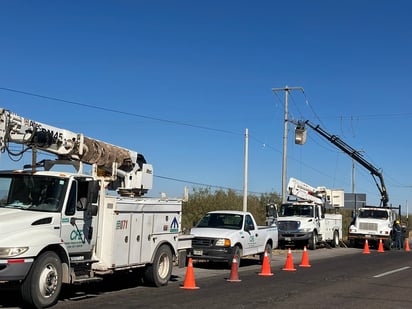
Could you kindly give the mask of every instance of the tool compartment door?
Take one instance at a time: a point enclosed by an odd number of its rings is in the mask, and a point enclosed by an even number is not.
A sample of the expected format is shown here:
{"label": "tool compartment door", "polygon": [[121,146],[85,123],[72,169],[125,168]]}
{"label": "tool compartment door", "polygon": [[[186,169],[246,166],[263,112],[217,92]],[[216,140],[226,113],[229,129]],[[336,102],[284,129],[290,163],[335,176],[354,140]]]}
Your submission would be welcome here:
{"label": "tool compartment door", "polygon": [[129,263],[132,264],[140,264],[142,261],[141,256],[142,244],[143,240],[142,229],[143,214],[141,213],[135,213],[131,215],[131,217],[130,250],[129,255]]}
{"label": "tool compartment door", "polygon": [[115,222],[113,247],[113,261],[116,267],[128,265],[130,242],[131,242],[130,235],[131,215],[126,213],[119,213],[116,217]]}

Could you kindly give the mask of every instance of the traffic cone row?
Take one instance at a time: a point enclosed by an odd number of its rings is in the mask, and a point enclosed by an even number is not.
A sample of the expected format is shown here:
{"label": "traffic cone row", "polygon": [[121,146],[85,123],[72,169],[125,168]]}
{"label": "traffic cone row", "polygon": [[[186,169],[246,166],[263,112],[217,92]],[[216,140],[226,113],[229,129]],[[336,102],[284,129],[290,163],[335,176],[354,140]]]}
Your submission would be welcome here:
{"label": "traffic cone row", "polygon": [[[192,258],[189,258],[184,283],[180,288],[192,290],[199,289],[195,282],[194,272]],[[239,278],[238,269],[239,265],[238,261],[238,257],[233,257],[231,268],[230,277],[225,281],[232,282],[242,282]],[[268,253],[269,252],[265,251],[262,265],[261,270],[258,274],[260,276],[271,276],[275,275],[271,272],[271,268]],[[285,266],[282,270],[289,271],[296,271],[296,268],[294,266],[292,253],[290,248],[289,248],[286,261]],[[301,262],[299,266],[302,267],[310,267],[308,253],[305,245],[304,249]]]}
{"label": "traffic cone row", "polygon": [[[192,258],[189,258],[188,265],[183,286],[180,287],[183,289],[200,289],[196,285],[194,276],[194,272],[193,267]],[[262,265],[261,272],[257,274],[260,276],[273,276],[273,273],[271,271],[270,263],[267,251],[265,251]],[[230,276],[227,280],[229,282],[240,282],[238,271],[238,257],[233,257]],[[296,271],[296,268],[294,266],[292,253],[289,247],[285,265],[283,269],[285,271]],[[311,267],[306,247],[305,245],[303,252],[301,262],[299,265],[301,267]],[[370,254],[368,240],[365,240],[363,254]],[[378,252],[384,252],[383,244],[382,239],[380,239],[378,248]],[[407,238],[405,241],[405,251],[411,251],[409,245],[409,241]]]}

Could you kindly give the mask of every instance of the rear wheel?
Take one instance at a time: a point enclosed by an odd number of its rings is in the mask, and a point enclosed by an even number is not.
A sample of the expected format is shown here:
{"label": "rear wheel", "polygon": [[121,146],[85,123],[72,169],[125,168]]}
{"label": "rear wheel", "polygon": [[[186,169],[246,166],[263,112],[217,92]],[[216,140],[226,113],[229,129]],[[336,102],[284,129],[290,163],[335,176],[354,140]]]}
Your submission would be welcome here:
{"label": "rear wheel", "polygon": [[272,257],[272,247],[270,243],[267,243],[265,247],[265,251],[264,252],[260,254],[260,263],[263,264],[265,253],[267,253],[268,258],[269,262],[271,261]]}
{"label": "rear wheel", "polygon": [[21,292],[23,300],[29,304],[37,308],[44,308],[49,307],[57,303],[62,284],[62,269],[60,257],[55,253],[50,251],[42,254],[35,261],[29,273],[21,285]]}
{"label": "rear wheel", "polygon": [[339,232],[336,230],[335,229],[333,236],[332,243],[332,247],[336,248],[339,247],[340,242],[339,239]]}
{"label": "rear wheel", "polygon": [[144,274],[144,280],[149,284],[157,287],[166,285],[170,279],[171,273],[172,273],[173,261],[172,253],[170,247],[166,245],[161,245],[158,249],[156,253],[152,264],[148,265],[145,269]]}

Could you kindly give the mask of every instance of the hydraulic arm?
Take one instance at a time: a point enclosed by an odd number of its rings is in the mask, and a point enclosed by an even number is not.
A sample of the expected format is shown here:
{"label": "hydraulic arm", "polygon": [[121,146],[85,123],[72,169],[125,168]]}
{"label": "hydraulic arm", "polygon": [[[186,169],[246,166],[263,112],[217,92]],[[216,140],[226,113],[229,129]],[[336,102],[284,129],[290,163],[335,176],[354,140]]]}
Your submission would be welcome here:
{"label": "hydraulic arm", "polygon": [[[360,152],[356,150],[346,143],[339,138],[338,136],[330,134],[324,130],[318,125],[314,125],[308,120],[302,122],[298,122],[296,132],[300,133],[304,132],[304,126],[307,125],[341,150],[347,154],[368,170],[372,175],[376,185],[380,193],[381,199],[381,203],[383,207],[388,207],[389,198],[384,181],[383,176],[379,169],[378,169],[366,160],[364,158]],[[305,137],[299,136],[299,138],[295,138],[295,142],[300,143],[304,143]],[[376,177],[380,180],[380,184],[377,182]]]}
{"label": "hydraulic arm", "polygon": [[[56,155],[59,160],[73,161],[97,166],[100,174],[108,173],[123,180],[118,189],[126,190],[130,190],[131,194],[138,195],[144,194],[152,185],[153,170],[151,165],[146,163],[144,156],[136,152],[91,138],[87,137],[80,133],[76,133],[24,118],[16,114],[4,109],[0,109],[0,151],[3,152],[7,151],[11,156],[18,156],[28,149],[38,149]],[[23,144],[26,148],[18,153],[13,153],[9,148],[9,143]]]}

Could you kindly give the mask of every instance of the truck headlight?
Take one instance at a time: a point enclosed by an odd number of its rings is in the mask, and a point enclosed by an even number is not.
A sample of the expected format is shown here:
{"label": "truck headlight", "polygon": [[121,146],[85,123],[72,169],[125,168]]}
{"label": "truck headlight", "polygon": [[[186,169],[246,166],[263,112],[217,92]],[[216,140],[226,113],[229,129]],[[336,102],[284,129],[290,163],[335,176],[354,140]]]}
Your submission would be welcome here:
{"label": "truck headlight", "polygon": [[299,231],[297,232],[310,232],[311,230],[311,228],[302,228],[297,230]]}
{"label": "truck headlight", "polygon": [[349,228],[349,232],[352,233],[358,232],[357,231],[356,227],[352,226]]}
{"label": "truck headlight", "polygon": [[2,247],[4,248],[0,248],[0,258],[8,258],[17,256],[25,252],[30,248],[27,247]]}
{"label": "truck headlight", "polygon": [[230,239],[221,238],[216,240],[215,246],[230,247],[231,245]]}

